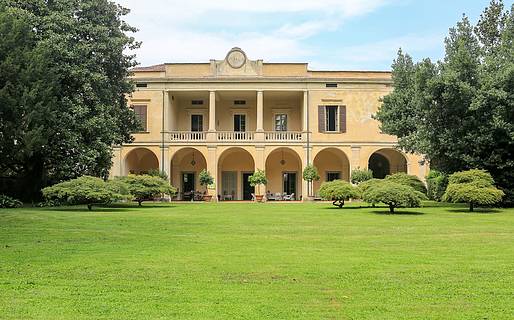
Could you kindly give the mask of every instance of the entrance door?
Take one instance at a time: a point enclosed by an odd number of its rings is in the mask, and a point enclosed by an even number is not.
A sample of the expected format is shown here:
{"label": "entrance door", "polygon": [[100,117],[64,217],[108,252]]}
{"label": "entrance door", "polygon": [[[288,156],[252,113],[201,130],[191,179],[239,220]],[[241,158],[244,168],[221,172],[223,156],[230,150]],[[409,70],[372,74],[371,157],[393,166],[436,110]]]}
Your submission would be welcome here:
{"label": "entrance door", "polygon": [[250,185],[249,178],[254,173],[243,173],[242,175],[243,195],[243,200],[252,200],[252,193],[255,193],[255,188]]}
{"label": "entrance door", "polygon": [[186,172],[182,173],[182,190],[184,193],[188,192],[195,191],[195,174],[191,172]]}
{"label": "entrance door", "polygon": [[226,171],[222,172],[222,183],[221,187],[222,189],[221,200],[225,201],[226,200],[236,200],[237,192],[237,172],[233,172]]}
{"label": "entrance door", "polygon": [[297,176],[296,172],[284,172],[283,175],[283,192],[287,194],[287,195],[291,195],[293,192],[295,195],[295,199],[299,197],[296,191],[297,181]]}

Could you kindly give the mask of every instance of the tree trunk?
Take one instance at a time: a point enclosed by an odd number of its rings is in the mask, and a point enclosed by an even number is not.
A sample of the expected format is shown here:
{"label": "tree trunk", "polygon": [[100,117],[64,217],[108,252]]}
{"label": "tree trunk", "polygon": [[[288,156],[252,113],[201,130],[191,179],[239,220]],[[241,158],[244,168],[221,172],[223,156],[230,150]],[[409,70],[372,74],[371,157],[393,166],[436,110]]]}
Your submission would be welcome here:
{"label": "tree trunk", "polygon": [[395,208],[393,204],[389,204],[389,209],[390,213],[394,213],[394,208]]}
{"label": "tree trunk", "polygon": [[142,206],[142,200],[138,200],[138,206]]}
{"label": "tree trunk", "polygon": [[469,211],[472,212],[474,211],[474,204],[471,202],[470,201]]}
{"label": "tree trunk", "polygon": [[87,204],[87,207],[90,212],[92,209],[92,204]]}
{"label": "tree trunk", "polygon": [[344,205],[344,200],[340,200],[339,203],[339,208],[342,208]]}

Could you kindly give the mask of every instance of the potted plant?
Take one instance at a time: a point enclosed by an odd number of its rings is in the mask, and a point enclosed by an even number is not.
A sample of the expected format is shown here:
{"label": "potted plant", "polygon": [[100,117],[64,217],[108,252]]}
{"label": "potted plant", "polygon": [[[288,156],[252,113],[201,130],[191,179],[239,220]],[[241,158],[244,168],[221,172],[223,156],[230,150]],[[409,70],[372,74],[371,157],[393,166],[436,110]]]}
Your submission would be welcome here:
{"label": "potted plant", "polygon": [[313,200],[312,189],[312,181],[318,181],[320,178],[317,169],[314,165],[310,164],[304,168],[303,175],[303,179],[308,182],[308,198],[311,202]]}
{"label": "potted plant", "polygon": [[[252,176],[249,177],[249,182],[252,187],[258,187],[261,185],[266,185],[267,183],[267,179],[264,171],[259,169],[258,170],[254,172]],[[256,194],[254,199],[258,202],[262,202],[264,195],[260,194]]]}
{"label": "potted plant", "polygon": [[[205,169],[204,169],[200,172],[199,177],[199,179],[200,185],[208,187],[214,184],[214,179],[209,172]],[[203,195],[203,200],[207,202],[210,202],[212,198],[212,195],[207,193]]]}

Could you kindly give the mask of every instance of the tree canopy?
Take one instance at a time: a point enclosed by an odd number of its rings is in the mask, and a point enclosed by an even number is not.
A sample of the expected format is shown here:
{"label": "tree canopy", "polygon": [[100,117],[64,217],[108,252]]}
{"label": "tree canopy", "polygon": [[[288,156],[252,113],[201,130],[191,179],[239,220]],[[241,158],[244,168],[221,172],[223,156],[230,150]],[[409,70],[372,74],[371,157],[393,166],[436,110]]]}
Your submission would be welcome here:
{"label": "tree canopy", "polygon": [[425,58],[415,64],[409,55],[400,50],[392,66],[392,76],[394,91],[383,98],[383,104],[375,116],[381,123],[381,131],[398,136],[400,147],[408,151],[424,154],[430,162],[431,167],[445,173],[475,168],[486,169],[491,173],[500,188],[505,191],[510,202],[514,201],[514,10],[506,11],[502,1],[492,0],[481,16],[477,24],[473,26],[465,15],[451,30],[445,40],[445,58],[437,63]]}
{"label": "tree canopy", "polygon": [[115,180],[120,181],[126,185],[129,191],[133,196],[135,201],[137,201],[140,207],[143,201],[152,200],[156,197],[163,194],[172,195],[176,194],[176,189],[170,185],[168,181],[158,176],[144,175],[127,175],[129,176],[119,177]]}
{"label": "tree canopy", "polygon": [[475,205],[493,205],[501,201],[502,197],[504,196],[504,192],[497,189],[494,185],[494,181],[491,175],[486,170],[474,170],[453,173],[449,178],[449,183],[443,198],[443,200],[451,202],[463,202],[469,204],[469,210],[473,211]]}
{"label": "tree canopy", "polygon": [[[125,52],[140,45],[128,34],[136,31],[121,19],[129,11],[107,0],[81,0],[29,1],[0,0],[0,32],[2,36],[0,43],[0,149],[0,169],[2,176],[23,185],[21,196],[26,199],[38,197],[40,189],[46,185],[83,175],[106,177],[111,166],[112,146],[131,141],[131,132],[139,128],[135,116],[127,107],[126,96],[134,89],[128,78],[130,68],[135,65],[134,56]],[[12,185],[4,185],[2,189],[13,190]]]}
{"label": "tree canopy", "polygon": [[356,188],[349,183],[345,181],[341,180],[336,180],[328,182],[323,182],[319,190],[319,194],[323,199],[333,201],[333,205],[337,206],[340,208],[344,207],[345,200],[349,200],[351,198],[357,198],[359,194],[358,193]]}
{"label": "tree canopy", "polygon": [[388,205],[390,213],[394,213],[395,208],[402,207],[420,207],[422,199],[423,200],[427,198],[420,192],[409,186],[386,180],[381,180],[373,183],[363,192],[362,197],[364,201],[374,205],[380,203]]}
{"label": "tree canopy", "polygon": [[424,194],[428,193],[427,192],[427,189],[425,185],[417,176],[411,175],[401,172],[400,172],[388,176],[384,179],[391,182],[395,182],[400,184],[412,187],[415,190]]}

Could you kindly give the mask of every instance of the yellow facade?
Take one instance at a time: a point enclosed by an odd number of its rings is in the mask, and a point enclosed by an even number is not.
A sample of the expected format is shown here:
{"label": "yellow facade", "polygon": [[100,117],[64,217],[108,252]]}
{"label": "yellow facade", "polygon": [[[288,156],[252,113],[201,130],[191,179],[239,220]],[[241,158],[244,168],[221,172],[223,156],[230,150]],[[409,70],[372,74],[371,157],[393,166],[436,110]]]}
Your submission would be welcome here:
{"label": "yellow facade", "polygon": [[[233,48],[223,60],[212,60],[208,63],[181,64],[167,64],[133,69],[132,78],[137,85],[136,91],[129,97],[129,106],[146,106],[146,131],[134,134],[135,139],[133,143],[116,147],[111,177],[157,169],[167,172],[171,182],[179,191],[178,199],[184,199],[188,191],[210,192],[215,200],[248,200],[252,193],[263,194],[294,194],[296,200],[305,199],[308,194],[308,185],[302,179],[302,171],[307,164],[313,163],[318,169],[322,180],[314,183],[311,196],[315,196],[321,183],[334,178],[349,180],[352,169],[371,167],[379,175],[403,172],[415,175],[424,180],[428,170],[420,155],[403,153],[395,149],[397,141],[396,137],[381,133],[378,122],[371,118],[380,105],[380,98],[392,91],[391,73],[387,72],[359,71],[311,71],[304,63],[265,63],[261,60],[249,60],[241,49]],[[248,186],[247,177],[257,169],[265,170],[269,184],[254,191]],[[208,190],[198,182],[198,174],[204,168],[215,178],[215,187]]]}

